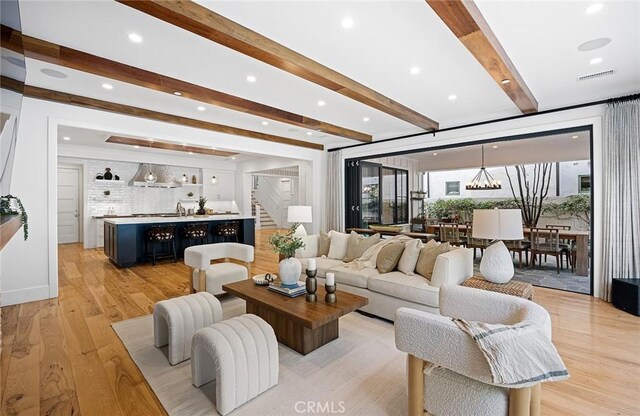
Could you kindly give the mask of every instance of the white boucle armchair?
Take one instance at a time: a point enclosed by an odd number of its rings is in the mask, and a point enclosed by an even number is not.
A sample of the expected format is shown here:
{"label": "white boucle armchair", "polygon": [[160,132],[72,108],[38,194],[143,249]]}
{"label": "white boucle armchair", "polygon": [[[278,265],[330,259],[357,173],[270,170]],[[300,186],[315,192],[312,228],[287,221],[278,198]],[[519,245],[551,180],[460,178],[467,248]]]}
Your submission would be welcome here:
{"label": "white boucle armchair", "polygon": [[397,348],[408,354],[407,368],[408,384],[408,415],[413,416],[428,414],[432,415],[515,416],[538,416],[540,412],[540,383],[528,388],[510,389],[492,385],[492,376],[488,363],[474,340],[452,321],[451,317],[465,320],[496,324],[514,324],[525,320],[539,326],[551,339],[551,323],[549,315],[544,308],[530,301],[513,296],[459,286],[442,286],[439,293],[439,305],[441,316],[407,308],[397,309],[395,321],[395,338]]}

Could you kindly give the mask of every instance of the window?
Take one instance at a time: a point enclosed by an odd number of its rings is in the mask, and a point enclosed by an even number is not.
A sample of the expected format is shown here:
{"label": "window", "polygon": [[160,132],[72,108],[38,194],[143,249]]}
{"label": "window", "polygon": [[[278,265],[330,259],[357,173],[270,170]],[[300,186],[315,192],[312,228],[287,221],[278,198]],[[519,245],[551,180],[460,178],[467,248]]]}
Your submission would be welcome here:
{"label": "window", "polygon": [[400,224],[408,222],[408,171],[404,170],[386,167],[381,167],[382,185],[382,207],[381,224]]}
{"label": "window", "polygon": [[452,181],[450,182],[446,182],[445,187],[445,194],[448,196],[453,196],[460,195],[460,182],[458,181]]}
{"label": "window", "polygon": [[578,192],[581,193],[589,193],[591,188],[590,177],[590,175],[579,175],[578,178],[578,188],[579,186]]}

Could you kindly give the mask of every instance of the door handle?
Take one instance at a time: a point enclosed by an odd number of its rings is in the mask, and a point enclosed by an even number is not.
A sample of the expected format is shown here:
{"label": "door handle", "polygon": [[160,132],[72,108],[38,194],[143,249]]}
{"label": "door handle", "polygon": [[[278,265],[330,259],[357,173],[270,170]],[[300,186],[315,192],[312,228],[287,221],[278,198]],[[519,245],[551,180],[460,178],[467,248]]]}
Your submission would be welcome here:
{"label": "door handle", "polygon": [[355,211],[355,206],[352,206],[351,209],[353,211]]}
{"label": "door handle", "polygon": [[73,215],[76,217],[79,217],[79,214],[77,213]]}
{"label": "door handle", "polygon": [[359,213],[360,210],[360,206],[357,206],[356,209]]}

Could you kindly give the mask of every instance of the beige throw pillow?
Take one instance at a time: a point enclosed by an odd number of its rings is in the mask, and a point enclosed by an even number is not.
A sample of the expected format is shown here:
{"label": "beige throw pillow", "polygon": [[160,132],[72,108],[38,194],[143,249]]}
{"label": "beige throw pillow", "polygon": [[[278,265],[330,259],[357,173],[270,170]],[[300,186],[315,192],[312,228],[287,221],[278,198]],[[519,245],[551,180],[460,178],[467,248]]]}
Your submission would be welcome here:
{"label": "beige throw pillow", "polygon": [[366,250],[379,242],[381,237],[379,233],[377,233],[368,237],[360,235],[356,232],[352,231],[349,237],[346,256],[343,259],[344,262],[350,262],[362,256]]}
{"label": "beige throw pillow", "polygon": [[420,252],[424,245],[421,240],[417,239],[409,240],[405,245],[405,249],[400,259],[397,267],[398,271],[399,271],[408,275],[414,275],[415,268],[420,254]]}
{"label": "beige throw pillow", "polygon": [[434,244],[427,244],[421,251],[416,265],[415,272],[428,279],[431,278],[437,257],[439,255],[448,251],[450,246],[449,242],[440,244],[434,242]]}
{"label": "beige throw pillow", "polygon": [[327,256],[328,256],[330,245],[330,235],[326,233],[322,232],[321,232],[319,236],[318,247],[318,257]]}
{"label": "beige throw pillow", "polygon": [[406,246],[402,243],[389,243],[382,248],[379,253],[376,260],[376,267],[380,274],[392,272],[396,267]]}
{"label": "beige throw pillow", "polygon": [[336,231],[331,231],[330,236],[330,244],[329,251],[327,257],[333,259],[338,260],[342,260],[346,256],[349,239],[349,235],[345,233],[341,233]]}

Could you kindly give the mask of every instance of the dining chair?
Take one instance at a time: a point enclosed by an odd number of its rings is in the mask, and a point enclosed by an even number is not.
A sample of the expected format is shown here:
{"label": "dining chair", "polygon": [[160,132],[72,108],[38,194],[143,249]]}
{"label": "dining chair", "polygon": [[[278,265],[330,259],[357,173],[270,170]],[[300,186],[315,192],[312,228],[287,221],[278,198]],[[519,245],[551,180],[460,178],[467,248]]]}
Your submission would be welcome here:
{"label": "dining chair", "polygon": [[512,240],[510,241],[504,241],[505,244],[508,250],[514,254],[512,255],[518,254],[519,268],[522,269],[523,267],[522,256],[524,252],[525,258],[525,266],[528,266],[529,263],[528,254],[531,248],[531,242],[526,240]]}
{"label": "dining chair", "polygon": [[466,247],[473,250],[473,258],[476,259],[476,252],[478,248],[482,257],[484,249],[488,247],[490,243],[489,239],[479,238],[473,238],[473,228],[472,223],[466,223],[466,234],[467,242]]}
{"label": "dining chair", "polygon": [[460,235],[460,229],[458,223],[439,223],[439,234],[441,243],[448,242],[452,245],[459,246],[466,246],[467,242],[467,238]]}
{"label": "dining chair", "polygon": [[542,263],[542,256],[550,255],[556,258],[557,272],[559,275],[562,252],[559,241],[559,229],[549,228],[532,227],[530,230],[531,254],[531,268],[535,267],[536,257],[540,256],[539,262]]}
{"label": "dining chair", "polygon": [[[560,239],[559,245],[562,250],[562,253],[566,261],[567,269],[573,268],[572,263],[571,246],[572,240],[568,239]],[[570,225],[557,225],[549,224],[544,227],[551,229],[556,229],[566,231],[572,230]]]}

